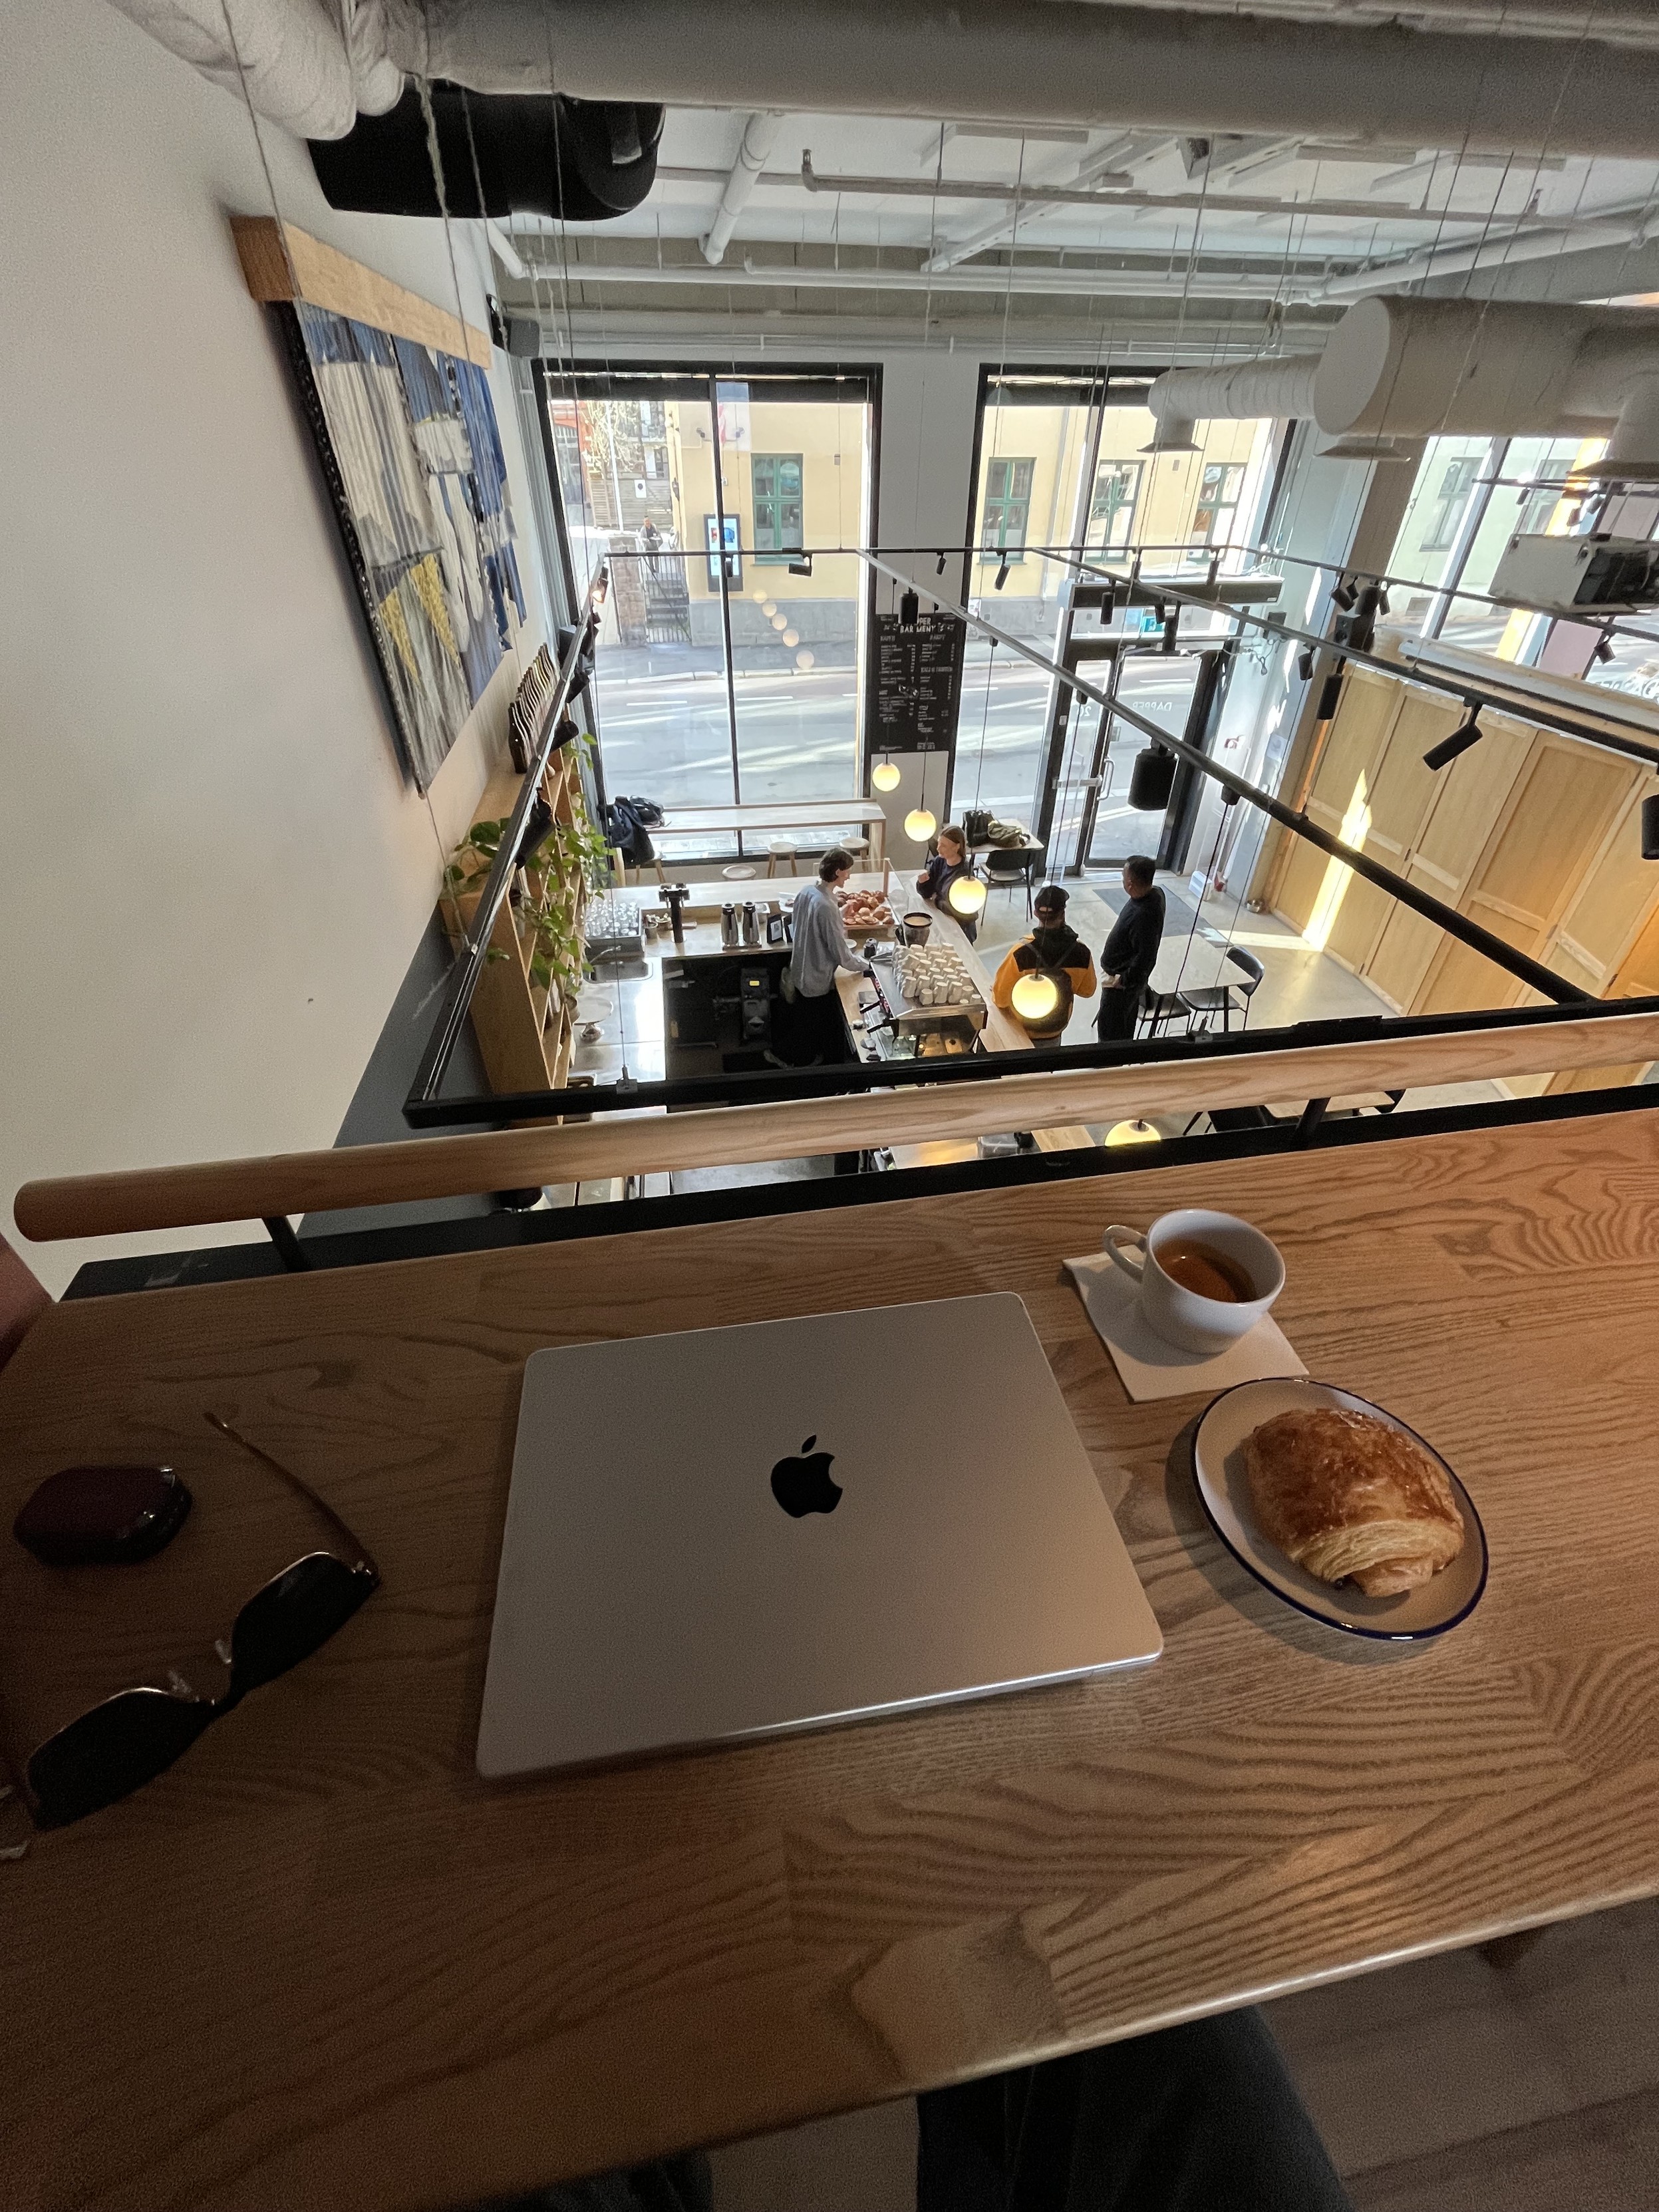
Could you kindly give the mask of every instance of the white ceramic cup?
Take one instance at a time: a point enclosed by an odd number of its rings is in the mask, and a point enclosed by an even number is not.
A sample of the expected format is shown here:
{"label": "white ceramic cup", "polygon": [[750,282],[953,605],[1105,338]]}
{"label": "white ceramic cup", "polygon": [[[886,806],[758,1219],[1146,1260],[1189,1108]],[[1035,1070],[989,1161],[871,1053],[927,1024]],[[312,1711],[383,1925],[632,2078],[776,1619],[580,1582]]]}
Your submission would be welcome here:
{"label": "white ceramic cup", "polygon": [[[1234,1216],[1203,1209],[1183,1209],[1163,1215],[1145,1233],[1117,1224],[1105,1231],[1103,1248],[1115,1264],[1137,1285],[1141,1315],[1154,1333],[1178,1348],[1206,1356],[1226,1350],[1268,1312],[1285,1285],[1285,1267],[1279,1251],[1263,1233]],[[1227,1302],[1206,1297],[1174,1281],[1158,1264],[1158,1250],[1177,1241],[1194,1241],[1210,1246],[1240,1266],[1259,1293],[1249,1301]],[[1143,1257],[1133,1260],[1121,1248],[1120,1240],[1141,1246]]]}

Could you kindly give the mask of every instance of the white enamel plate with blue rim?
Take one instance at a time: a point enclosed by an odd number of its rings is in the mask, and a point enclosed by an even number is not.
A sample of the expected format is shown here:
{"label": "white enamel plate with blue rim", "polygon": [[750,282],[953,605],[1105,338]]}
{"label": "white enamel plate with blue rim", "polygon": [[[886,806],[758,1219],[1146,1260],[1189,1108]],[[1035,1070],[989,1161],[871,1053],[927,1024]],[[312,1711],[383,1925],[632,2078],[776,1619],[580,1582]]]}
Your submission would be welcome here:
{"label": "white enamel plate with blue rim", "polygon": [[[1218,1395],[1200,1421],[1193,1446],[1198,1492],[1206,1516],[1224,1546],[1255,1578],[1294,1608],[1345,1632],[1376,1640],[1407,1641],[1432,1638],[1456,1626],[1472,1612],[1486,1588],[1489,1557],[1483,1525],[1466,1488],[1439,1453],[1386,1409],[1341,1389],[1299,1377],[1245,1382]],[[1244,1441],[1259,1425],[1283,1412],[1319,1407],[1334,1407],[1376,1419],[1430,1449],[1448,1476],[1465,1524],[1466,1540],[1459,1555],[1425,1585],[1393,1598],[1368,1598],[1351,1583],[1328,1584],[1297,1566],[1256,1528],[1244,1460]]]}

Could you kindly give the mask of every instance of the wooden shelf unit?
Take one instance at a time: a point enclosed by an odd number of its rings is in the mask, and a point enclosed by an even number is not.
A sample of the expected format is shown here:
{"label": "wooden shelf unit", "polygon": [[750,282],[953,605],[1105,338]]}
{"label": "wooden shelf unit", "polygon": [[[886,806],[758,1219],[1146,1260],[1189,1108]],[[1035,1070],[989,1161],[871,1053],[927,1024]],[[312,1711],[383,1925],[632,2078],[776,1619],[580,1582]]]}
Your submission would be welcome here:
{"label": "wooden shelf unit", "polygon": [[[562,1082],[570,1063],[578,994],[536,981],[531,970],[535,951],[534,934],[511,901],[504,902],[491,931],[491,948],[501,957],[487,959],[479,974],[469,1012],[491,1088],[501,1092],[556,1087]],[[571,746],[555,754],[543,776],[540,793],[556,825],[572,825],[586,817],[578,761]],[[462,847],[459,858],[473,860],[477,890],[444,894],[439,906],[447,933],[458,947],[475,914],[489,866],[483,856]],[[493,774],[472,816],[472,823],[507,819],[517,803],[525,778],[509,764]],[[573,915],[580,962],[587,889],[579,865],[564,875],[555,895]],[[544,896],[550,871],[544,866],[526,871],[536,897]]]}

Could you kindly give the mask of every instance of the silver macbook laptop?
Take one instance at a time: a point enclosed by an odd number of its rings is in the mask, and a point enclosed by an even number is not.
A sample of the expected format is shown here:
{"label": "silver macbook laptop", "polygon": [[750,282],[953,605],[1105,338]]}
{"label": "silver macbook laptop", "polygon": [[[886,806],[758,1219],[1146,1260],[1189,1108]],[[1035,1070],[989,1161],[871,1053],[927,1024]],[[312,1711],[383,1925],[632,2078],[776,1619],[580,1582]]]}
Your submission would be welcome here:
{"label": "silver macbook laptop", "polygon": [[767,1735],[1086,1674],[1157,1657],[1162,1637],[1022,1301],[996,1294],[540,1351],[526,1362],[477,1757],[485,1778]]}

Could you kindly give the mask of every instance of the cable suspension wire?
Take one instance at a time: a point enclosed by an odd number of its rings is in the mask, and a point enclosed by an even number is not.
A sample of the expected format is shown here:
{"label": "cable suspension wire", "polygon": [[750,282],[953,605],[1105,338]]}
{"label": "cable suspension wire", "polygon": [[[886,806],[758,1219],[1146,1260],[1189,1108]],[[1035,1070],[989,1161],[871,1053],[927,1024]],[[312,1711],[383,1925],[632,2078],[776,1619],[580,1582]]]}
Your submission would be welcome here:
{"label": "cable suspension wire", "polygon": [[[1121,701],[1112,702],[1098,688],[967,608],[940,602],[943,610],[969,623],[1082,696],[1104,706],[1197,769],[1385,890],[1559,1004],[1589,1000],[1592,995],[1528,957],[1361,851],[1336,838],[1310,818]],[[899,574],[866,550],[860,556],[889,577]],[[1170,592],[1185,599],[1194,595]]]}

